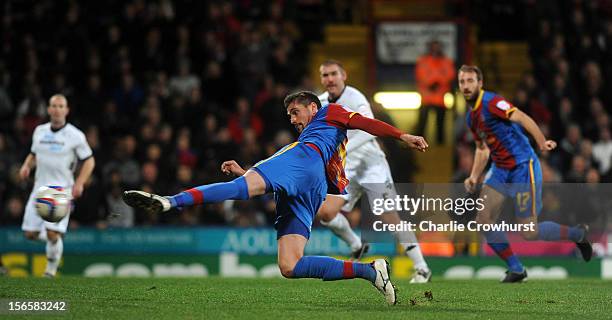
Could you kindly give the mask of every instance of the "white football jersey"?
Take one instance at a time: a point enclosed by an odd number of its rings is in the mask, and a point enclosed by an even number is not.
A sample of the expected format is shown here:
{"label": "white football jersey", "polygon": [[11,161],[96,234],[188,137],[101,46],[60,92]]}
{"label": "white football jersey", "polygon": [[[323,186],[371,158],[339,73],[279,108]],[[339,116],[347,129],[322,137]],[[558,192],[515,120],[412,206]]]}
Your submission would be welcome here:
{"label": "white football jersey", "polygon": [[87,142],[84,133],[74,126],[68,123],[60,129],[55,131],[51,129],[51,123],[46,123],[36,127],[32,140],[31,152],[36,156],[35,181],[35,185],[34,190],[41,186],[48,185],[55,185],[70,188],[74,183],[74,171],[79,160],[84,160],[92,156],[92,151]]}
{"label": "white football jersey", "polygon": [[[333,102],[343,106],[347,111],[360,113],[362,116],[374,119],[374,116],[371,107],[366,97],[358,90],[350,86],[346,86],[338,99]],[[347,151],[347,162],[350,161],[350,158],[358,156],[359,152],[355,152],[358,148],[368,146],[368,149],[375,149],[374,151],[377,155],[384,154],[378,145],[375,141],[375,136],[361,130],[348,130],[347,132],[348,142],[346,147]],[[329,92],[325,92],[318,97],[323,105],[329,104]]]}

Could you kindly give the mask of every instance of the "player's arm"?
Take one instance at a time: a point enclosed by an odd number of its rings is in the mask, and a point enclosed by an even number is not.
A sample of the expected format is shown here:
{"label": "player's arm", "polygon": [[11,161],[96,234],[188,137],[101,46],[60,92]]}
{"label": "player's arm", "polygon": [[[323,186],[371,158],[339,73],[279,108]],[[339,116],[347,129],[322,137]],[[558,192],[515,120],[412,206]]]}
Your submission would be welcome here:
{"label": "player's arm", "polygon": [[518,109],[513,109],[513,110],[509,117],[510,121],[520,124],[535,140],[538,146],[541,151],[548,151],[553,150],[556,146],[556,142],[552,140],[547,140],[544,135],[535,122],[532,118],[520,110]]}
{"label": "player's arm", "polygon": [[19,176],[22,180],[26,180],[29,177],[31,170],[35,167],[36,163],[36,157],[34,153],[30,153],[26,158],[23,163],[19,171]]}
{"label": "player's arm", "polygon": [[423,137],[411,135],[403,132],[397,128],[377,119],[371,119],[363,116],[358,113],[350,113],[346,125],[347,129],[359,129],[378,137],[391,137],[404,142],[410,147],[423,152],[428,148],[428,144]]}
{"label": "player's arm", "polygon": [[465,179],[464,183],[465,187],[468,192],[474,192],[480,176],[484,170],[488,162],[490,154],[490,151],[486,144],[481,140],[476,140],[476,147],[473,166],[469,177]]}
{"label": "player's arm", "polygon": [[93,156],[91,156],[84,161],[77,177],[74,185],[72,191],[73,198],[77,198],[81,196],[84,189],[84,186],[86,182],[90,177],[95,167],[95,161]]}
{"label": "player's arm", "polygon": [[[371,135],[363,131],[356,131],[350,138],[346,146],[346,151],[350,153],[351,151],[356,149],[369,141],[375,139]],[[369,104],[365,101],[358,106],[355,110],[361,115],[368,118],[374,118],[374,117],[370,110]]]}

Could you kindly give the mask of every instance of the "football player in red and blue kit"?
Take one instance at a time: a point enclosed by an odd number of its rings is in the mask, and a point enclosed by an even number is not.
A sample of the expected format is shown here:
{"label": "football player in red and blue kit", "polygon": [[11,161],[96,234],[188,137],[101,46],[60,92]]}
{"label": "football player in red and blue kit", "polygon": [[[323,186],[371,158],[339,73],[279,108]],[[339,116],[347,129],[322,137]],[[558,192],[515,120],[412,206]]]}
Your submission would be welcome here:
{"label": "football player in red and blue kit", "polygon": [[[495,224],[505,197],[514,198],[515,216],[518,222],[526,224],[533,222],[535,228],[521,233],[526,240],[543,240],[547,241],[570,240],[576,243],[585,261],[590,261],[593,249],[587,239],[588,226],[569,227],[550,221],[538,222],[537,218],[541,209],[542,175],[539,160],[523,129],[532,136],[541,151],[550,151],[556,147],[556,142],[547,140],[533,119],[518,109],[499,95],[482,89],[483,85],[482,73],[478,67],[464,65],[459,70],[458,79],[460,88],[470,109],[466,116],[467,125],[474,137],[476,144],[475,158],[470,176],[465,181],[465,187],[470,192],[474,192],[479,179],[491,156],[492,163],[485,177],[480,197],[484,199],[484,208],[477,216],[477,222],[481,224]],[[527,272],[517,257],[512,251],[506,235],[503,231],[484,232],[487,243],[507,264],[508,270],[502,282],[519,282],[527,278]]]}
{"label": "football player in red and blue kit", "polygon": [[174,207],[182,207],[231,199],[242,200],[269,192],[275,192],[277,217],[275,222],[278,244],[278,264],[282,275],[288,278],[319,278],[325,280],[360,278],[368,280],[382,293],[389,304],[396,304],[396,292],[390,280],[388,263],[383,259],[377,259],[372,264],[338,260],[330,257],[320,256],[304,256],[304,249],[311,232],[312,220],[327,194],[342,194],[348,182],[344,174],[345,149],[347,129],[360,129],[376,136],[391,137],[404,141],[410,147],[423,151],[429,146],[423,138],[403,133],[398,129],[378,120],[368,118],[354,112],[349,112],[337,104],[322,105],[315,93],[303,91],[285,97],[284,105],[291,122],[300,134],[297,141],[284,147],[267,159],[261,161],[245,172],[235,161],[227,161],[222,164],[222,171],[241,176],[233,181],[200,186],[169,197],[163,197],[136,190],[126,191],[123,196],[127,204],[155,212],[166,211]]}

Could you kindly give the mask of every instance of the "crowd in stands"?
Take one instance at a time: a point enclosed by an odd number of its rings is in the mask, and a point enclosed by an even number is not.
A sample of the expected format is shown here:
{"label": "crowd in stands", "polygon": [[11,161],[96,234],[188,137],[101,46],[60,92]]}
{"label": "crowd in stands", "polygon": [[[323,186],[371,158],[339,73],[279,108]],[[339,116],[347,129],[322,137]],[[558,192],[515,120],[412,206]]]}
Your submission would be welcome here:
{"label": "crowd in stands", "polygon": [[[295,139],[295,134],[282,109],[282,98],[295,88],[315,90],[305,64],[309,41],[318,40],[323,22],[363,22],[345,1],[246,1],[109,1],[80,3],[41,0],[37,1],[8,1],[3,5],[2,24],[2,44],[0,57],[0,225],[20,225],[33,177],[25,182],[18,179],[17,170],[28,153],[33,129],[46,120],[47,99],[54,93],[66,94],[71,111],[69,121],[84,131],[96,158],[96,169],[72,215],[71,228],[86,225],[129,227],[135,225],[188,225],[215,224],[241,226],[270,225],[274,217],[274,204],[270,196],[256,200],[195,207],[158,217],[134,211],[121,200],[122,190],[135,188],[162,194],[173,194],[195,185],[229,179],[219,171],[221,161],[234,158],[246,168]],[[554,1],[526,1],[530,33],[529,41],[533,70],[525,74],[511,100],[534,118],[546,134],[559,142],[558,150],[541,156],[545,182],[612,182],[612,145],[610,118],[612,111],[612,22],[608,11],[596,6],[600,1],[568,1],[561,5]],[[463,181],[472,164],[473,147],[467,135],[456,140],[457,169],[452,181]]]}
{"label": "crowd in stands", "polygon": [[25,203],[32,187],[33,175],[28,182],[19,181],[16,171],[29,152],[33,129],[46,120],[47,99],[54,93],[66,94],[71,111],[69,121],[84,131],[95,156],[97,165],[82,197],[77,200],[70,227],[81,225],[120,226],[168,224],[187,225],[208,224],[269,225],[274,217],[274,207],[269,198],[236,204],[215,205],[186,209],[176,214],[154,216],[135,211],[120,200],[124,189],[142,189],[162,194],[172,194],[199,184],[230,179],[220,174],[220,161],[234,159],[247,167],[295,139],[294,129],[282,111],[282,98],[295,87],[314,89],[311,80],[305,76],[306,36],[317,37],[310,11],[325,10],[324,2],[244,1],[111,1],[80,3],[44,0],[40,1],[10,1],[3,5],[3,29],[12,31],[3,33],[0,68],[0,224],[20,225]]}

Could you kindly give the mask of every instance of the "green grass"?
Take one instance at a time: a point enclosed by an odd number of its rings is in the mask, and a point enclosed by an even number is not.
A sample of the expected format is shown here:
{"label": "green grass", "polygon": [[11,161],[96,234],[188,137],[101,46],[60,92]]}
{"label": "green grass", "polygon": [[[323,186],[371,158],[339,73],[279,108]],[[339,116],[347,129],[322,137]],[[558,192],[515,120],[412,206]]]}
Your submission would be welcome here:
{"label": "green grass", "polygon": [[[445,281],[437,279],[429,285],[411,285],[406,282],[395,283],[399,288],[399,305],[387,307],[382,296],[367,282],[360,280],[325,282],[310,279],[290,280],[283,279],[169,278],[155,278],[139,279],[63,277],[55,279],[27,278],[0,278],[0,299],[18,299],[65,300],[69,302],[69,311],[61,316],[82,319],[165,319],[206,318],[275,319],[279,318],[320,320],[335,318],[368,319],[510,319],[523,318],[536,319],[549,318],[592,319],[609,318],[612,314],[612,282],[593,279],[580,279],[557,281],[532,281],[521,284],[503,285],[493,281]],[[426,299],[423,292],[431,290],[434,300]],[[9,318],[27,317],[22,315]]]}

